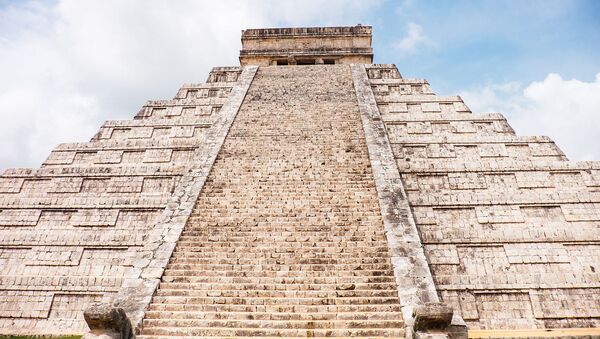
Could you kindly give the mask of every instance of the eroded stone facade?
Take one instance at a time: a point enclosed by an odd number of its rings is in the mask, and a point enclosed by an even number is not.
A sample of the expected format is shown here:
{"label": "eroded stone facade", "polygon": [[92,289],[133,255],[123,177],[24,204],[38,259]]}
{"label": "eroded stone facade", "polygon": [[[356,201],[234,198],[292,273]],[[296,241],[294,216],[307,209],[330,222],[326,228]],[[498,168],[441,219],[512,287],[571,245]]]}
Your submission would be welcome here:
{"label": "eroded stone facade", "polygon": [[472,331],[559,328],[591,329],[583,335],[600,326],[600,168],[599,162],[569,162],[550,138],[517,136],[501,114],[474,115],[458,96],[436,96],[425,80],[403,79],[394,65],[372,65],[370,26],[247,30],[242,35],[241,67],[213,68],[206,83],[184,85],[173,100],[148,101],[132,120],[106,122],[90,142],[58,145],[39,169],[9,169],[0,174],[0,334],[60,334],[87,332],[82,311],[99,301],[121,308],[135,332],[149,338],[187,335],[225,337],[272,336],[325,336],[426,337],[443,327],[446,336],[466,323]]}
{"label": "eroded stone facade", "polygon": [[135,277],[146,255],[140,251],[150,241],[149,234],[155,227],[181,183],[181,179],[198,159],[198,155],[207,153],[207,137],[233,89],[238,84],[241,68],[214,68],[206,84],[185,84],[173,100],[147,102],[133,120],[106,122],[90,142],[58,145],[39,169],[5,169],[0,178],[0,333],[15,334],[44,334],[81,333],[87,330],[82,311],[94,301],[110,301],[127,280]]}
{"label": "eroded stone facade", "polygon": [[475,115],[458,96],[443,97],[434,94],[425,80],[403,79],[394,65],[366,65],[370,80],[395,157],[438,292],[442,300],[454,306],[472,329],[490,329],[600,327],[600,203],[600,162],[569,162],[560,149],[547,137],[517,136],[502,114]]}

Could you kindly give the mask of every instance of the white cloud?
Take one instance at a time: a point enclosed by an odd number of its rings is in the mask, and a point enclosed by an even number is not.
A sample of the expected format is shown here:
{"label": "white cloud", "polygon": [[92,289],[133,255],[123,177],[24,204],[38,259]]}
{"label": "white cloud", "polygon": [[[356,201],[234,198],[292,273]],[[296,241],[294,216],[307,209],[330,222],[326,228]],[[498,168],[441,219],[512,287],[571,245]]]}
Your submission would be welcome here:
{"label": "white cloud", "polygon": [[409,22],[407,26],[407,32],[405,36],[397,42],[394,46],[397,51],[402,55],[407,55],[415,53],[420,49],[430,48],[436,46],[435,42],[426,36],[421,25],[413,22]]}
{"label": "white cloud", "polygon": [[600,73],[596,75],[595,80],[590,82],[586,82],[574,79],[566,80],[557,74],[551,73],[542,81],[534,82],[523,88],[519,83],[510,83],[499,85],[488,85],[475,90],[462,92],[461,95],[474,112],[500,112],[506,114],[511,124],[519,135],[546,135],[552,138],[563,150],[569,159],[576,160],[600,160],[600,128]]}
{"label": "white cloud", "polygon": [[147,99],[171,98],[183,82],[204,82],[211,67],[216,66],[236,65],[240,42],[240,31],[245,28],[260,27],[312,25],[353,25],[361,22],[379,3],[354,0],[306,0],[302,2],[270,0],[257,2],[240,1],[150,0],[127,1],[111,0],[61,0],[45,4],[36,1],[18,2],[0,7],[0,145],[0,170],[9,167],[37,167],[57,143],[86,141],[93,135],[105,119],[130,119]]}

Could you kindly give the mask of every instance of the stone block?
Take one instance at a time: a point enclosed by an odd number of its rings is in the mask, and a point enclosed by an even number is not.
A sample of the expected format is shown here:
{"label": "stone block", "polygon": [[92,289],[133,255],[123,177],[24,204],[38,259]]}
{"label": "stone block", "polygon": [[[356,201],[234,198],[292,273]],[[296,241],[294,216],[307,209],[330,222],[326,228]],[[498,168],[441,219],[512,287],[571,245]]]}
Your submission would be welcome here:
{"label": "stone block", "polygon": [[418,306],[413,310],[414,324],[414,330],[418,332],[427,332],[446,331],[452,322],[453,312],[452,308],[442,303],[427,303],[427,304]]}
{"label": "stone block", "polygon": [[87,324],[90,329],[90,332],[85,334],[83,338],[86,339],[126,339],[133,338],[132,328],[130,322],[123,309],[114,307],[106,303],[98,302],[89,306],[84,312],[84,317]]}

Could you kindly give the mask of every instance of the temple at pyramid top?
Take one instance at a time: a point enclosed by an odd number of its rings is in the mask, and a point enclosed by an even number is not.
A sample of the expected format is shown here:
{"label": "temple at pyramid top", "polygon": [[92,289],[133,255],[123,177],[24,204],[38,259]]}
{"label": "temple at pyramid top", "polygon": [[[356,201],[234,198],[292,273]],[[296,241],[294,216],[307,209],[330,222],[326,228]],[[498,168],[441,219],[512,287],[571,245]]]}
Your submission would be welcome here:
{"label": "temple at pyramid top", "polygon": [[242,49],[240,53],[240,62],[242,66],[251,65],[265,66],[270,65],[295,65],[318,64],[345,64],[349,63],[366,64],[372,63],[373,53],[371,45],[372,37],[372,26],[358,26],[338,27],[284,28],[250,29],[242,30]]}

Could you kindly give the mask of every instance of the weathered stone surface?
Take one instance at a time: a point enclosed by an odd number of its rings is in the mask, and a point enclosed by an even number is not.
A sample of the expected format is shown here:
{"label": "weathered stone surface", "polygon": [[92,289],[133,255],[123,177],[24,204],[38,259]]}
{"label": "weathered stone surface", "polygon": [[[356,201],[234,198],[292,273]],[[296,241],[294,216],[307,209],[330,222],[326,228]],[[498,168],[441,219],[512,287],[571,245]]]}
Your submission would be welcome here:
{"label": "weathered stone surface", "polygon": [[131,325],[123,309],[114,307],[106,303],[92,303],[84,312],[84,318],[91,331],[84,336],[85,339],[115,338],[116,339],[130,339],[133,335]]}
{"label": "weathered stone surface", "polygon": [[[238,110],[230,101],[242,102],[245,91],[240,83],[241,67],[213,69],[206,84],[185,84],[173,100],[149,102],[141,111],[136,120],[106,122],[90,143],[59,144],[39,170],[5,170],[0,177],[0,334],[69,334],[86,332],[88,328],[82,314],[91,303],[103,301],[110,304],[114,296],[132,280],[143,275],[155,279],[155,284],[145,284],[148,303],[170,255],[168,243],[174,244],[178,236],[175,225],[184,225],[181,208],[191,210],[196,199],[192,192],[180,189],[181,185],[191,186],[188,176],[205,176],[212,165],[207,161],[218,152],[218,134],[224,138],[223,117]],[[153,225],[161,224],[166,209],[175,213],[167,231],[153,232]],[[123,310],[133,310],[133,302],[124,302]],[[203,169],[191,171],[201,162],[206,165]],[[185,194],[191,202],[183,204]],[[251,78],[245,80],[247,89]]]}
{"label": "weathered stone surface", "polygon": [[402,79],[394,65],[365,65],[382,119],[385,123],[388,136],[438,292],[442,300],[460,313],[469,327],[476,329],[505,329],[563,327],[600,327],[600,277],[597,265],[600,260],[599,197],[595,178],[597,162],[571,163],[548,137],[517,137],[503,116],[497,114],[473,115],[459,97],[442,97],[434,94],[424,80]]}
{"label": "weathered stone surface", "polygon": [[442,331],[446,331],[452,322],[453,312],[452,308],[442,303],[426,303],[426,304],[417,306],[413,311],[414,323],[414,330],[417,331],[429,332]]}
{"label": "weathered stone surface", "polygon": [[425,303],[435,302],[439,300],[418,232],[409,206],[406,200],[406,194],[403,186],[390,143],[386,135],[386,130],[376,103],[364,65],[351,65],[353,78],[369,152],[370,159],[379,198],[379,204],[390,251],[400,302],[407,329],[408,336],[412,332],[414,308]]}
{"label": "weathered stone surface", "polygon": [[[244,67],[214,67],[205,84],[184,84],[172,100],[149,100],[132,120],[106,122],[90,142],[59,144],[39,169],[9,169],[0,174],[0,334],[74,334],[88,331],[83,312],[96,302],[107,304],[86,315],[97,338],[115,338],[118,320],[128,318],[134,332],[142,328],[145,339],[167,336],[226,337],[281,336],[340,336],[428,338],[467,338],[467,324],[476,336],[594,336],[600,332],[600,162],[570,162],[550,138],[517,136],[501,113],[474,115],[459,96],[437,96],[424,79],[403,79],[394,65],[371,65],[370,26],[245,30],[240,60]],[[452,318],[448,325],[449,309],[426,311],[428,301],[452,306]],[[426,326],[439,320],[444,326]],[[294,66],[274,66],[279,62]]]}
{"label": "weathered stone surface", "polygon": [[414,326],[414,332],[413,337],[416,339],[420,338],[423,339],[427,338],[431,339],[435,338],[464,339],[468,337],[467,327],[464,321],[452,308],[445,304],[437,302],[429,302],[418,306],[413,310]]}
{"label": "weathered stone surface", "polygon": [[229,101],[224,105],[215,119],[212,126],[207,132],[204,139],[205,144],[195,152],[187,172],[183,176],[174,191],[171,200],[154,226],[149,232],[144,246],[141,252],[145,254],[142,260],[136,260],[134,269],[130,271],[118,294],[114,299],[113,304],[124,309],[128,314],[135,332],[139,331],[145,313],[176,245],[186,222],[191,215],[193,207],[222,146],[256,72],[257,67],[250,66],[245,68],[238,78],[239,82],[233,88]]}
{"label": "weathered stone surface", "polygon": [[447,331],[449,339],[468,339],[468,328],[464,320],[458,312],[453,312],[453,315],[451,323]]}

